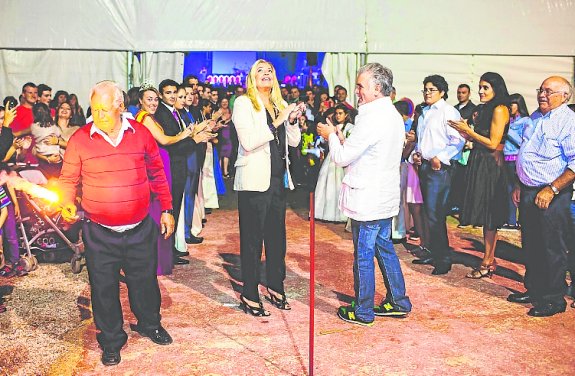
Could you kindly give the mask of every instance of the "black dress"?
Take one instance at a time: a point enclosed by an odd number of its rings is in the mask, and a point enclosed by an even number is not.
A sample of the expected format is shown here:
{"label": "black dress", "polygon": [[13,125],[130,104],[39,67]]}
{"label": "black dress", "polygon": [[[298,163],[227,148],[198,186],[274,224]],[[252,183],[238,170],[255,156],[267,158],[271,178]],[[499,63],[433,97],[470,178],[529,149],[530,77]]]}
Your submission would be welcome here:
{"label": "black dress", "polygon": [[[484,226],[487,230],[495,230],[506,222],[508,218],[508,197],[507,184],[508,178],[506,172],[502,147],[497,150],[490,150],[478,142],[474,142],[474,146],[471,151],[465,176],[465,192],[460,215],[460,221],[462,225]],[[480,112],[474,129],[476,133],[489,138],[493,112],[496,106],[489,106],[485,104]],[[507,122],[501,142],[502,146],[505,142],[509,124]]]}

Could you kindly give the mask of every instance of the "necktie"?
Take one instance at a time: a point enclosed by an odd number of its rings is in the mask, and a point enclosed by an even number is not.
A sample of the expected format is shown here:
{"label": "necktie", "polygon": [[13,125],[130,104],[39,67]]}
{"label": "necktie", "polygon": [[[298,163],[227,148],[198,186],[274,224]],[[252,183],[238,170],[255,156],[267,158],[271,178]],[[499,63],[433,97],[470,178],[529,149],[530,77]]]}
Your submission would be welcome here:
{"label": "necktie", "polygon": [[179,115],[177,111],[177,110],[174,109],[174,111],[172,113],[175,119],[178,123],[180,130],[183,130],[183,125]]}

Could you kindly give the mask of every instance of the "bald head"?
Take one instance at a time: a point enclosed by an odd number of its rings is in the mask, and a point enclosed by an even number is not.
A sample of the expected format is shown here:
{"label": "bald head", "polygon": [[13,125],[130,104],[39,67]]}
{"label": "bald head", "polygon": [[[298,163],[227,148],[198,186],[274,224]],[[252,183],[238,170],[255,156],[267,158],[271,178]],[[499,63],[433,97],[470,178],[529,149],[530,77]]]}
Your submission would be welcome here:
{"label": "bald head", "polygon": [[552,76],[543,81],[539,90],[537,98],[539,105],[539,109],[542,114],[545,114],[554,109],[569,101],[572,94],[572,87],[568,80],[559,76]]}
{"label": "bald head", "polygon": [[117,130],[121,127],[121,114],[123,111],[123,93],[118,84],[112,81],[102,81],[95,85],[90,92],[90,104],[92,110],[94,125],[106,133],[110,134],[112,131]]}
{"label": "bald head", "polygon": [[123,106],[124,99],[122,90],[118,84],[113,81],[106,80],[98,83],[91,89],[90,96],[90,100],[91,102],[95,94],[99,94],[99,96],[110,96],[112,99],[112,103],[115,108],[118,108]]}

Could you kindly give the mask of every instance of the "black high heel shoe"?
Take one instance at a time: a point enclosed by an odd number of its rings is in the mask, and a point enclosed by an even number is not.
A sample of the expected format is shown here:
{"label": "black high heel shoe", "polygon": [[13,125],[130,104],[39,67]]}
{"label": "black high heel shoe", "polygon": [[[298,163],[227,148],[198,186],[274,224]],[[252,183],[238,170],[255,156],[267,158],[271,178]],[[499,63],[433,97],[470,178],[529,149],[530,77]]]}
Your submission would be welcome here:
{"label": "black high heel shoe", "polygon": [[248,304],[244,297],[240,294],[240,303],[239,307],[245,312],[243,313],[248,313],[252,315],[253,316],[259,317],[263,317],[270,316],[270,315],[269,311],[265,310],[261,301],[259,303],[258,307],[254,307]]}
{"label": "black high heel shoe", "polygon": [[291,307],[288,302],[285,294],[281,295],[281,299],[272,293],[271,293],[269,289],[267,289],[269,296],[265,296],[266,299],[274,306],[279,309],[284,310],[291,310]]}

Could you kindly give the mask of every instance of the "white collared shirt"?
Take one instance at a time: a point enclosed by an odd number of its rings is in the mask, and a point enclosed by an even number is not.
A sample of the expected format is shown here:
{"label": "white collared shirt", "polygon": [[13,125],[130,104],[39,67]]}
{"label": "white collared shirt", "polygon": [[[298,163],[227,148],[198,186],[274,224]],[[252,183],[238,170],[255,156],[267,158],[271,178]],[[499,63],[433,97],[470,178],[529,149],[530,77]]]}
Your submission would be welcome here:
{"label": "white collared shirt", "polygon": [[447,120],[460,120],[461,116],[457,110],[443,99],[441,99],[432,105],[424,107],[423,112],[418,121],[417,134],[418,143],[416,149],[416,151],[421,153],[423,159],[430,160],[436,156],[443,164],[450,165],[450,160],[457,159],[465,143],[465,139],[453,128],[447,122]]}
{"label": "white collared shirt", "polygon": [[92,123],[90,131],[90,137],[91,139],[96,132],[103,137],[108,143],[114,147],[117,147],[123,139],[124,132],[129,129],[135,132],[134,128],[133,128],[127,119],[128,118],[122,117],[121,124],[122,124],[117,138],[114,142],[105,132],[100,129],[93,123]]}
{"label": "white collared shirt", "polygon": [[172,114],[175,110],[175,107],[169,105],[162,101],[161,100],[161,104],[164,105]]}

